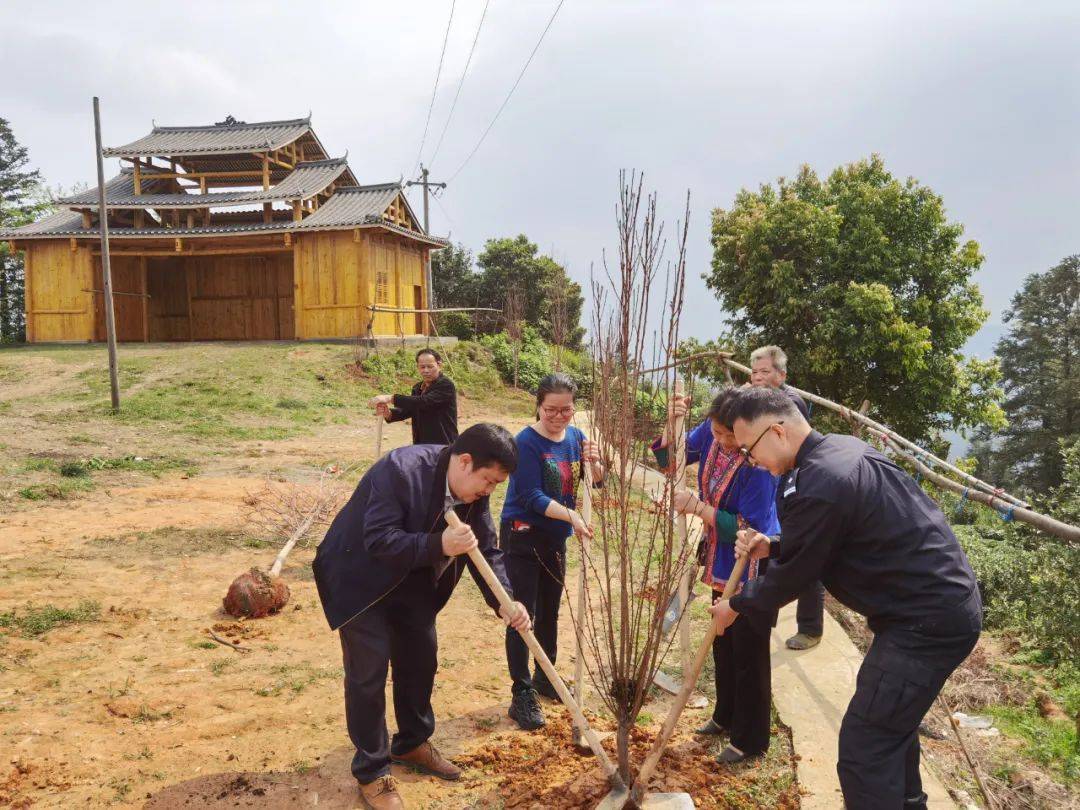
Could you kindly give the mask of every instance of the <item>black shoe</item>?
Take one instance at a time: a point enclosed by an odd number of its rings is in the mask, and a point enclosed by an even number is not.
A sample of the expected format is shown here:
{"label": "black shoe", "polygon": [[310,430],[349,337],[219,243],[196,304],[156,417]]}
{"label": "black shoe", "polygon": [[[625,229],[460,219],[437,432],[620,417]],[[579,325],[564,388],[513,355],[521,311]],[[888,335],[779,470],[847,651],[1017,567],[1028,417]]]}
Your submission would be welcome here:
{"label": "black shoe", "polygon": [[537,694],[535,690],[530,689],[513,694],[512,702],[508,710],[508,716],[516,722],[521,729],[529,731],[541,728],[545,725],[545,720],[537,698]]}
{"label": "black shoe", "polygon": [[546,677],[534,677],[532,682],[534,691],[542,696],[561,703],[561,699],[554,687]]}
{"label": "black shoe", "polygon": [[747,758],[746,754],[740,752],[730,745],[729,745],[716,757],[716,761],[721,764],[734,764],[742,761]]}
{"label": "black shoe", "polygon": [[726,729],[711,718],[706,723],[695,730],[695,734],[709,736],[720,736],[726,733]]}

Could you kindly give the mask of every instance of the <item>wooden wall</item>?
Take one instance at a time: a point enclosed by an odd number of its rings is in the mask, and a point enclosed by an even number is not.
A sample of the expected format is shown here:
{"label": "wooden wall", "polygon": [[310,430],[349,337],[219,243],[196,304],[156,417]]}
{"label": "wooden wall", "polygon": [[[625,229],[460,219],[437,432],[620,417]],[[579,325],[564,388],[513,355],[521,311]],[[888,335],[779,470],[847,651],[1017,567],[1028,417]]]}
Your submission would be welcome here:
{"label": "wooden wall", "polygon": [[[367,306],[372,303],[396,307],[414,307],[417,299],[426,300],[423,290],[423,251],[400,238],[375,234],[369,231],[351,232],[305,233],[297,238],[295,250],[296,334],[299,338],[342,338],[366,335],[371,314]],[[424,319],[411,315],[377,314],[372,327],[374,336],[425,334]]]}
{"label": "wooden wall", "polygon": [[[295,235],[293,250],[257,254],[150,256],[112,255],[112,268],[117,336],[120,341],[249,340],[345,338],[367,335],[371,314],[367,307],[372,302],[394,307],[422,307],[427,301],[424,285],[424,250],[394,235],[352,230]],[[101,262],[87,242],[72,249],[68,240],[33,241],[26,246],[28,341],[105,341],[104,295]],[[426,334],[426,317],[407,314],[379,314],[371,325],[374,336]]]}
{"label": "wooden wall", "polygon": [[68,240],[49,240],[30,243],[26,251],[26,292],[27,342],[59,341],[72,342],[94,341],[94,293],[86,291],[95,289],[92,256],[89,247],[79,246],[73,251]]}

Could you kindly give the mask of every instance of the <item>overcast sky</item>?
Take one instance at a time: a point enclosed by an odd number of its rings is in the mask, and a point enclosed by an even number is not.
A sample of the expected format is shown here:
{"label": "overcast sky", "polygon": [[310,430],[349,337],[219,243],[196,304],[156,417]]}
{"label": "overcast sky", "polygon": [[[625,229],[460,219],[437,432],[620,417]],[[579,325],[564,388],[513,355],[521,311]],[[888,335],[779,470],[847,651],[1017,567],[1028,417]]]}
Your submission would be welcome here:
{"label": "overcast sky", "polygon": [[[737,190],[793,173],[805,162],[820,172],[878,151],[894,175],[915,177],[943,196],[951,219],[961,222],[987,255],[978,279],[992,318],[969,348],[986,356],[1000,330],[1000,314],[1023,277],[1080,250],[1080,3],[1074,2],[665,2],[566,0],[518,89],[487,138],[432,210],[432,229],[478,251],[486,238],[525,233],[585,284],[589,267],[613,241],[618,169],[642,169],[668,220],[677,218],[686,189],[692,194],[688,304],[684,333],[711,338],[724,313],[699,277],[710,261],[709,210],[730,205]],[[346,152],[361,183],[395,180],[414,171],[452,0],[400,4],[196,2],[165,4],[50,2],[5,2],[0,9],[1,112],[51,185],[93,181],[92,95],[101,96],[106,146],[132,141],[157,124],[206,124],[231,115],[247,121],[301,117],[312,111],[315,130],[333,156]],[[438,155],[434,154],[486,0],[457,0],[424,157],[437,181],[452,177],[497,111],[558,0],[491,0],[461,95]]]}

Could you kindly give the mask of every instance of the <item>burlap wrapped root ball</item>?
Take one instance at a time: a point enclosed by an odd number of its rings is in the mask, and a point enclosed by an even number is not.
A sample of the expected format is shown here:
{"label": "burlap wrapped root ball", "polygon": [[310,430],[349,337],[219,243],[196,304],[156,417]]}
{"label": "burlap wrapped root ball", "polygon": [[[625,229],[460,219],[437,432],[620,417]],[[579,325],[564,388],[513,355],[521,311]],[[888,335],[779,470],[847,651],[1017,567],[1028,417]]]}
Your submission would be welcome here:
{"label": "burlap wrapped root ball", "polygon": [[224,610],[233,617],[260,618],[280,611],[289,600],[290,594],[288,587],[281,578],[268,575],[265,571],[253,567],[247,572],[237,577],[231,584],[223,601]]}

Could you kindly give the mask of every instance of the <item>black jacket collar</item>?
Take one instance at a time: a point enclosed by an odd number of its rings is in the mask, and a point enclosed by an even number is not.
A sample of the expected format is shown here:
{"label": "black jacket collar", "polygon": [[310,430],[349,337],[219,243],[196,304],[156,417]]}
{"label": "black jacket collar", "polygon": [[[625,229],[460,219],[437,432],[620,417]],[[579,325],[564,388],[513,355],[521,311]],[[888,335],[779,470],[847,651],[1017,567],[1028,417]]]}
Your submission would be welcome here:
{"label": "black jacket collar", "polygon": [[812,430],[808,435],[797,453],[795,461],[795,467],[798,468],[803,464],[807,455],[811,452],[824,440],[825,436],[816,430]]}

